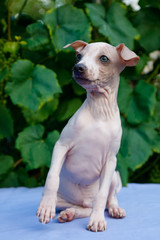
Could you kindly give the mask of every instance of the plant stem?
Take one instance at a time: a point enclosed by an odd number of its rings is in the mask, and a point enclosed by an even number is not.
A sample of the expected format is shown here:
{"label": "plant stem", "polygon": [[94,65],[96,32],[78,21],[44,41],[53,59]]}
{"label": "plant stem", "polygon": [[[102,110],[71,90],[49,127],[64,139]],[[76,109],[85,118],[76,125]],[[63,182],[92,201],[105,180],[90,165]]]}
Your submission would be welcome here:
{"label": "plant stem", "polygon": [[22,12],[28,1],[29,0],[24,0],[24,1],[19,11],[19,12],[17,20],[19,19],[22,13]]}
{"label": "plant stem", "polygon": [[16,162],[15,161],[14,168],[15,168],[24,160],[22,158],[20,159]]}

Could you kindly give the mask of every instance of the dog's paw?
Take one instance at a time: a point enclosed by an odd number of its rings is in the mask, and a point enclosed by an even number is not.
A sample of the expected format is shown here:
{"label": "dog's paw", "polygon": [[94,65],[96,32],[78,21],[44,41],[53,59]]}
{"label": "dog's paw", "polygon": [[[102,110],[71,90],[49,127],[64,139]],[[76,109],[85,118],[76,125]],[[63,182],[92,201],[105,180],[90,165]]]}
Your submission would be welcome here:
{"label": "dog's paw", "polygon": [[124,209],[117,206],[112,206],[108,208],[108,211],[111,217],[116,218],[124,218],[126,215],[126,213]]}
{"label": "dog's paw", "polygon": [[53,197],[47,196],[43,196],[38,209],[37,212],[37,217],[38,217],[40,222],[44,224],[49,223],[51,219],[51,222],[55,217],[55,199]]}
{"label": "dog's paw", "polygon": [[96,232],[98,231],[102,231],[106,230],[107,223],[106,222],[105,217],[104,219],[104,214],[100,214],[99,212],[93,212],[90,217],[90,220],[88,226],[87,224],[87,229],[90,231]]}
{"label": "dog's paw", "polygon": [[71,209],[67,209],[63,211],[61,211],[58,217],[58,221],[61,223],[72,221],[75,215],[75,209],[73,208],[69,208]]}

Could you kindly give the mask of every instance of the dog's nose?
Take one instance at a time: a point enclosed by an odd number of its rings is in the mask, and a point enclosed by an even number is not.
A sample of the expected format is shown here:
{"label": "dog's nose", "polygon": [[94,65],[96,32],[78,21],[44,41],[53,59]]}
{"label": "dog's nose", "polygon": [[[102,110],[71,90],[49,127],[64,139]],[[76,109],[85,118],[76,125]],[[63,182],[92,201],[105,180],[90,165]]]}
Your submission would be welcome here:
{"label": "dog's nose", "polygon": [[74,71],[76,71],[80,73],[83,73],[85,71],[86,67],[84,64],[75,64],[74,69]]}

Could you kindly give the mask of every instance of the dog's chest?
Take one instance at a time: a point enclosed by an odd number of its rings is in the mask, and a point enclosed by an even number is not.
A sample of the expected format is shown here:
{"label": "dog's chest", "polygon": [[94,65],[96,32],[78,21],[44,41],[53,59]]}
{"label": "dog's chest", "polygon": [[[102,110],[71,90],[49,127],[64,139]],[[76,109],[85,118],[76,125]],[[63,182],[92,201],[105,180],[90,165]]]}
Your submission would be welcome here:
{"label": "dog's chest", "polygon": [[107,158],[107,154],[110,152],[114,152],[118,151],[120,142],[120,138],[116,138],[119,134],[120,126],[115,125],[110,121],[106,122],[102,121],[93,121],[83,127],[81,127],[80,131],[75,132],[73,139],[74,143],[73,146],[68,153],[63,169],[64,173],[65,174],[74,181],[81,184],[90,184],[94,181],[99,178],[101,172]]}

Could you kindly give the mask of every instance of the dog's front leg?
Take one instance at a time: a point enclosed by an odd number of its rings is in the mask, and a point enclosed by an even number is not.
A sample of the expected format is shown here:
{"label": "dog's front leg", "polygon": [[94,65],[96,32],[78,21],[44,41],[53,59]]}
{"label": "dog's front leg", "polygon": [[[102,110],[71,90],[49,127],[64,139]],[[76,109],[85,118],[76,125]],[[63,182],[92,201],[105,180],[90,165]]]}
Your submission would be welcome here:
{"label": "dog's front leg", "polygon": [[106,205],[107,200],[112,179],[116,166],[117,160],[115,156],[109,156],[103,168],[100,178],[100,186],[99,191],[94,201],[93,208],[90,218],[89,223],[87,227],[87,229],[95,232],[98,231],[104,231],[106,228],[106,221],[104,216],[104,212]]}
{"label": "dog's front leg", "polygon": [[52,157],[51,166],[49,171],[47,177],[44,190],[43,192],[43,196],[40,203],[37,213],[37,215],[39,218],[40,222],[45,223],[47,223],[55,217],[55,212],[57,196],[57,192],[59,187],[59,174],[66,156],[67,151],[68,153],[69,147],[66,145],[62,144],[60,140],[58,140],[54,148]]}

